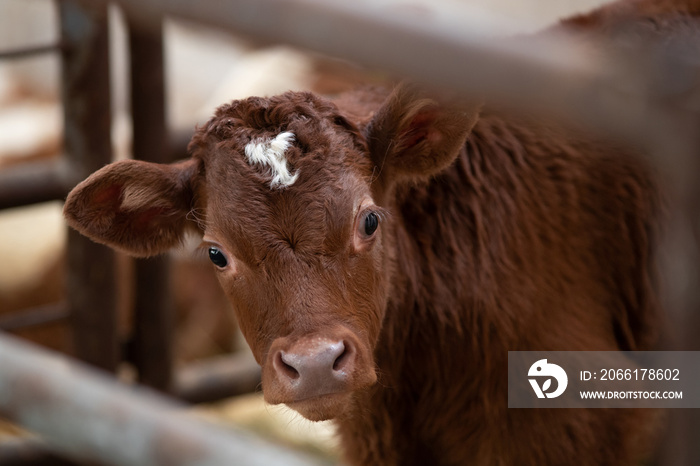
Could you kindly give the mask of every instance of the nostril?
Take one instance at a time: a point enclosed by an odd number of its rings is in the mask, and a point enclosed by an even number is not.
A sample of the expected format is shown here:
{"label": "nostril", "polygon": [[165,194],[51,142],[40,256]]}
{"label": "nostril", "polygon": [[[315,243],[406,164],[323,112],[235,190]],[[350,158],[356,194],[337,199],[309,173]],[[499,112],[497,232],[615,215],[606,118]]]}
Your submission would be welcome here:
{"label": "nostril", "polygon": [[332,367],[334,371],[340,371],[346,369],[351,362],[353,358],[354,354],[354,348],[348,342],[344,341],[340,344],[344,347],[341,353],[335,360]]}
{"label": "nostril", "polygon": [[277,369],[280,373],[293,380],[297,379],[301,376],[298,371],[294,366],[290,364],[290,358],[282,351],[277,353],[275,361],[275,365]]}

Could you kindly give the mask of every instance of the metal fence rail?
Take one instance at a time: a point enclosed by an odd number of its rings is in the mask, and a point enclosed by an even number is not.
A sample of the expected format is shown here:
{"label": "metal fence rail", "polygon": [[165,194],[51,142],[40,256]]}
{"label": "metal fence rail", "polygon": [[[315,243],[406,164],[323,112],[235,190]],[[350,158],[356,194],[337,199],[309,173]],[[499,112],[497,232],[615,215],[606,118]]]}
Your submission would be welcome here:
{"label": "metal fence rail", "polygon": [[673,94],[671,83],[683,82],[678,77],[683,76],[693,83],[700,67],[695,57],[655,54],[646,48],[612,51],[604,45],[591,41],[581,42],[567,35],[540,37],[495,38],[468,33],[484,29],[468,17],[453,14],[443,6],[421,2],[421,15],[388,1],[300,0],[202,0],[195,2],[184,0],[119,0],[119,4],[137,20],[150,29],[165,16],[179,17],[223,28],[267,42],[280,42],[352,60],[372,68],[394,72],[440,89],[449,89],[470,95],[474,94],[532,113],[565,116],[572,121],[585,124],[598,131],[622,138],[636,146],[664,152],[663,163],[680,178],[688,174],[675,163],[685,166],[693,160],[685,149],[697,125],[681,124],[681,119],[698,121],[698,109],[669,108],[654,100],[659,96]]}
{"label": "metal fence rail", "polygon": [[230,433],[195,419],[185,413],[184,407],[145,389],[119,384],[112,378],[63,356],[58,356],[3,333],[0,338],[0,414],[42,435],[50,446],[70,456],[117,466],[149,466],[166,465],[189,466],[253,465],[268,466],[281,465],[290,466],[319,464],[314,459],[263,441],[245,432]]}
{"label": "metal fence rail", "polygon": [[14,59],[30,57],[38,55],[46,54],[55,52],[61,48],[61,44],[50,44],[46,45],[37,46],[7,50],[0,50],[0,60]]}

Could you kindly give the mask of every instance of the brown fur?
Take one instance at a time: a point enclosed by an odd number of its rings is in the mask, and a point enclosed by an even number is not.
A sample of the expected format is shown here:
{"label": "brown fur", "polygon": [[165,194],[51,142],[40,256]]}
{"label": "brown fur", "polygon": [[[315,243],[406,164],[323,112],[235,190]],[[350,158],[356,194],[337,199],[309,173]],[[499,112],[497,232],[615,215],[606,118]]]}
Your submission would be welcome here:
{"label": "brown fur", "polygon": [[[648,168],[636,156],[613,144],[558,127],[554,122],[534,122],[465,103],[448,105],[407,85],[390,92],[379,88],[362,89],[332,101],[307,93],[289,93],[267,99],[251,98],[222,106],[193,139],[191,160],[171,167],[125,161],[105,168],[74,189],[64,209],[71,225],[95,239],[135,254],[157,254],[173,245],[187,223],[203,232],[206,244],[216,246],[229,261],[218,276],[235,309],[241,329],[263,369],[263,387],[267,400],[287,403],[311,419],[336,418],[346,456],[352,464],[605,465],[636,464],[649,448],[655,413],[643,410],[519,410],[507,408],[507,352],[514,350],[645,350],[653,345],[658,314],[651,263],[659,206],[657,189]],[[356,353],[343,389],[309,399],[284,389],[272,362],[281,348],[315,348],[326,339],[342,340]],[[285,155],[298,181],[285,189],[270,189],[268,170],[248,164],[242,152],[248,142],[292,130],[296,139]],[[591,28],[609,14],[668,2],[631,2],[613,6],[572,22]],[[368,211],[381,217],[378,233],[364,236],[362,223]],[[681,17],[696,10],[666,9]],[[95,216],[105,207],[110,211],[103,219]]]}

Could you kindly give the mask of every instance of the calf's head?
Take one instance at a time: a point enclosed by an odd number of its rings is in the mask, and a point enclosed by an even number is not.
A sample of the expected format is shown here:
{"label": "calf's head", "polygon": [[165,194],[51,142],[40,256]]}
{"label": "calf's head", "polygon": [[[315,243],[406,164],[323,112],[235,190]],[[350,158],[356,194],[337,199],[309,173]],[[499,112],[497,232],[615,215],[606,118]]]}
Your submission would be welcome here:
{"label": "calf's head", "polygon": [[285,403],[313,421],[340,416],[352,395],[377,381],[373,356],[391,287],[393,244],[392,237],[391,194],[396,184],[430,177],[451,163],[464,144],[465,138],[476,120],[476,112],[444,107],[408,87],[399,87],[367,119],[355,122],[329,101],[307,93],[288,93],[268,99],[250,98],[222,106],[205,126],[197,130],[190,146],[192,159],[166,166],[139,161],[123,161],[105,167],[77,186],[69,195],[63,211],[70,225],[93,239],[136,256],[159,254],[178,244],[187,228],[198,230],[221,283],[232,303],[241,329],[263,371],[263,394],[269,403]]}

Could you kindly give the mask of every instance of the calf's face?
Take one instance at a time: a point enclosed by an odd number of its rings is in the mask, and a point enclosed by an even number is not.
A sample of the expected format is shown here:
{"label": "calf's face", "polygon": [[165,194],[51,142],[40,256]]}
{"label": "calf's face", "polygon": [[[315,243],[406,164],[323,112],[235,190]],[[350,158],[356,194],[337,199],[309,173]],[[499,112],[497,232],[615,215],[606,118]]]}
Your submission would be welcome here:
{"label": "calf's face", "polygon": [[[271,118],[258,115],[267,109],[257,101],[222,108],[216,118],[194,138],[193,151],[204,167],[196,202],[203,243],[217,269],[221,283],[232,302],[241,329],[263,370],[264,396],[269,403],[287,403],[311,419],[331,418],[352,392],[376,382],[372,350],[379,333],[387,292],[387,262],[384,256],[382,219],[387,215],[373,200],[370,185],[373,166],[366,157],[362,139],[343,120],[331,118],[333,109],[320,102],[295,101],[298,108],[293,113]],[[255,123],[253,114],[264,121]],[[229,127],[228,117],[236,120]]]}
{"label": "calf's face", "polygon": [[398,87],[368,121],[351,121],[332,103],[308,93],[289,93],[268,99],[252,98],[222,106],[208,123],[196,133],[191,144],[192,159],[175,164],[160,165],[136,161],[119,162],[103,168],[75,188],[68,197],[64,211],[69,224],[91,238],[137,256],[158,254],[177,244],[188,227],[202,234],[203,245],[235,310],[242,331],[262,369],[264,397],[269,403],[286,403],[312,421],[341,416],[354,394],[376,383],[377,377],[373,355],[391,290],[393,243],[392,238],[391,193],[396,183],[413,182],[432,176],[454,161],[476,119],[476,111],[442,106],[409,87]]}

